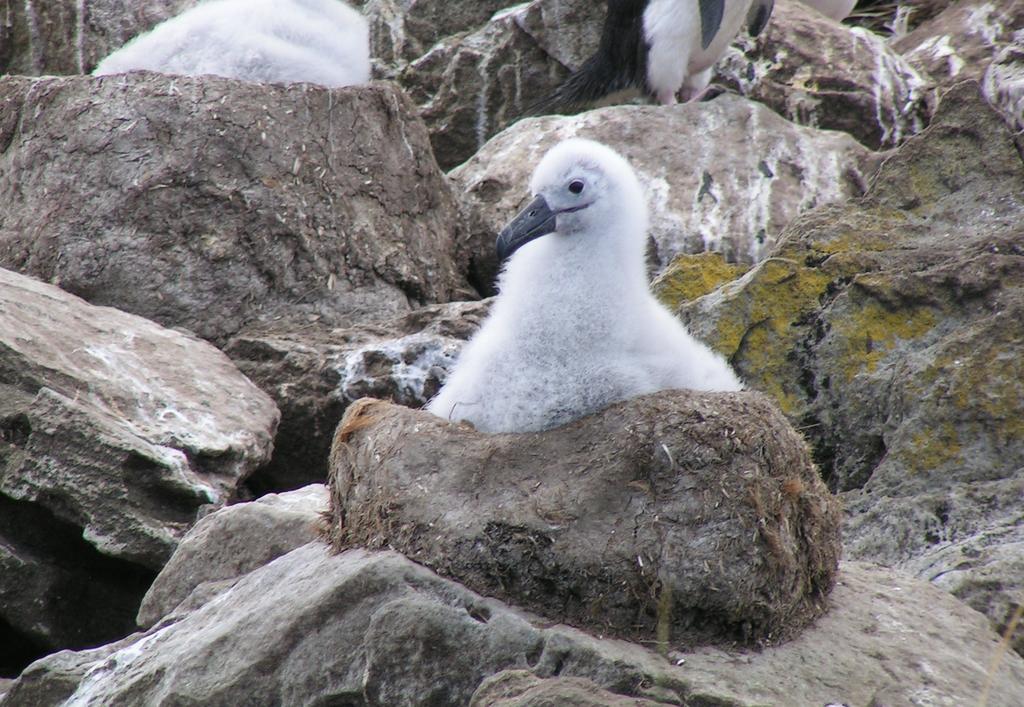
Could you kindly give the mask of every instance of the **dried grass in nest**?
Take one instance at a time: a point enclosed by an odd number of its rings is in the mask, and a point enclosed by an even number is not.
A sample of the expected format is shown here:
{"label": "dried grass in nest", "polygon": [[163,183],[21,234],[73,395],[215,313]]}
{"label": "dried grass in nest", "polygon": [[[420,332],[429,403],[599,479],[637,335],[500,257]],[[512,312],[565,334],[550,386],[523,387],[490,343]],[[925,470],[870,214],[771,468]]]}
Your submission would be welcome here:
{"label": "dried grass in nest", "polygon": [[[345,515],[346,500],[343,496],[353,485],[352,480],[353,466],[349,441],[354,434],[377,423],[383,416],[376,408],[384,402],[370,398],[361,398],[348,407],[337,428],[332,443],[328,466],[332,474],[329,485],[329,508],[321,514],[319,531],[321,535],[331,546],[335,552],[341,552],[349,543],[347,537],[348,519]],[[349,474],[348,483],[338,483],[336,475],[343,472]]]}

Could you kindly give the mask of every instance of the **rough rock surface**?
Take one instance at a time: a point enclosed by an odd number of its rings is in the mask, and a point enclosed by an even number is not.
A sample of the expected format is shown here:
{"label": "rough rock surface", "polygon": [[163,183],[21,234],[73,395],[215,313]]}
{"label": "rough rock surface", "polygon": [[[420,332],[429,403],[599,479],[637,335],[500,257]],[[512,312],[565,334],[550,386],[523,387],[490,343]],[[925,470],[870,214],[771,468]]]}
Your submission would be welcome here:
{"label": "rough rock surface", "polygon": [[[485,678],[498,674],[480,688],[484,693],[510,681],[506,670],[529,671],[546,690],[587,681],[621,698],[595,704],[626,705],[648,704],[637,699],[695,707],[759,707],[766,705],[883,704],[894,707],[973,704],[982,692],[998,642],[981,616],[938,589],[886,570],[857,563],[844,563],[833,597],[833,609],[793,642],[747,654],[708,648],[664,658],[636,644],[598,639],[565,626],[548,626],[495,600],[483,598],[394,553],[368,553],[358,549],[334,556],[320,543],[310,543],[250,573],[191,612],[116,644],[88,651],[57,653],[31,665],[0,701],[5,706],[70,703],[84,705],[171,703],[212,705],[349,704],[376,706],[411,704],[467,704]],[[989,705],[1014,705],[1024,688],[1024,660],[1009,652],[993,673]]]}
{"label": "rough rock surface", "polygon": [[185,534],[171,558],[158,575],[144,597],[138,613],[137,624],[143,628],[148,628],[170,613],[197,590],[201,593],[212,584],[219,590],[226,581],[234,580],[315,539],[319,520],[328,507],[328,495],[325,485],[315,484],[284,494],[268,494],[252,502],[236,504],[222,508],[204,517]]}
{"label": "rough rock surface", "polygon": [[866,30],[836,23],[797,0],[776,0],[769,25],[756,41],[743,39],[728,52],[718,66],[718,80],[744,95],[763,103],[790,120],[808,126],[845,131],[873,150],[897,145],[927,125],[931,95],[927,90],[929,82],[879,36]]}
{"label": "rough rock surface", "polygon": [[893,48],[900,53],[921,73],[942,87],[948,87],[957,82],[970,79],[980,80],[989,64],[1000,51],[1022,37],[1020,30],[1024,27],[1024,0],[963,0],[951,4],[943,11],[904,36],[892,42]]}
{"label": "rough rock surface", "polygon": [[706,252],[693,255],[681,255],[672,260],[660,275],[651,282],[651,291],[660,301],[672,310],[676,310],[682,303],[691,301],[711,292],[722,285],[736,279],[749,270],[750,266],[728,262],[719,252]]}
{"label": "rough rock surface", "polygon": [[100,60],[138,34],[196,4],[197,0],[73,0],[47,0],[40,2],[25,2],[21,0],[0,0],[0,74],[43,75],[89,73]]}
{"label": "rough rock surface", "polygon": [[571,117],[548,117],[521,121],[490,140],[472,159],[450,173],[468,210],[469,228],[462,258],[470,260],[473,283],[486,292],[492,285],[497,266],[494,250],[495,234],[530,200],[529,183],[532,171],[545,152],[562,139],[577,136],[598,140],[618,150],[632,163],[646,191],[651,217],[650,235],[655,245],[657,267],[663,267],[679,254],[713,250],[723,252],[730,261],[756,262],[771,248],[779,231],[793,218],[807,209],[861,195],[878,162],[876,156],[847,135],[796,126],[757,103],[735,96],[723,96],[708,103],[673,106],[614,106]]}
{"label": "rough rock surface", "polygon": [[672,644],[750,642],[770,643],[790,638],[823,610],[839,556],[838,507],[819,479],[802,440],[764,397],[750,393],[724,394],[667,391],[621,403],[560,428],[541,433],[488,435],[426,413],[367,399],[349,408],[335,438],[330,468],[331,516],[328,534],[336,549],[357,546],[394,549],[478,591],[597,633]]}
{"label": "rough rock surface", "polygon": [[371,52],[377,61],[377,75],[396,79],[420,106],[431,133],[437,159],[446,170],[469,158],[486,140],[519,117],[526,107],[555,88],[596,47],[604,14],[603,4],[580,0],[535,0],[519,4],[507,1],[445,2],[441,0],[369,0],[363,9],[371,25]]}
{"label": "rough rock surface", "polygon": [[487,312],[488,302],[464,302],[424,307],[394,321],[339,330],[325,330],[319,327],[268,329],[243,333],[231,339],[224,350],[240,369],[275,400],[282,414],[272,460],[248,481],[255,492],[287,489],[327,480],[327,460],[333,434],[348,404],[367,395],[418,408],[438,391],[464,342],[473,334]]}
{"label": "rough rock surface", "polygon": [[[832,488],[845,492],[844,549],[852,556],[915,569],[986,612],[1001,630],[1024,584],[1013,548],[1019,547],[1024,480],[1024,165],[1002,120],[981,100],[976,82],[956,86],[943,97],[931,127],[909,141],[883,165],[867,196],[846,206],[824,207],[792,223],[773,255],[735,282],[681,309],[689,328],[727,356],[751,385],[773,395],[793,422],[802,427],[814,446],[817,460]],[[1024,631],[1014,645],[1024,648]],[[973,580],[968,567],[980,569]]]}
{"label": "rough rock surface", "polygon": [[983,77],[983,91],[990,103],[1003,115],[1017,135],[1017,142],[1019,150],[1024,157],[1024,32],[1020,32],[1019,40],[1000,51],[990,64]]}
{"label": "rough rock surface", "polygon": [[269,458],[278,414],[272,400],[241,375],[227,357],[206,343],[114,309],[94,307],[50,285],[0,269],[0,607],[0,644],[22,643],[25,650],[87,645],[115,637],[134,627],[132,619],[151,576],[165,561],[202,506],[224,504],[247,475]]}
{"label": "rough rock surface", "polygon": [[[581,0],[535,0],[500,11],[484,23],[478,23],[485,11],[452,13],[459,21],[438,23],[432,33],[411,17],[429,16],[431,3],[400,3],[394,0],[367,3],[374,38],[374,54],[385,62],[380,74],[395,77],[422,109],[440,165],[448,170],[471,156],[484,142],[520,117],[538,99],[549,94],[575,68],[595,50],[603,17],[603,4]],[[742,37],[718,68],[718,81],[771,107],[780,114],[807,126],[845,130],[871,148],[894,146],[924,126],[929,114],[928,82],[877,34],[835,23],[795,0],[778,0],[769,26],[757,42]]]}
{"label": "rough rock surface", "polygon": [[473,30],[484,24],[498,11],[508,6],[511,0],[367,0],[361,9],[370,24],[371,54],[378,66],[377,70],[381,75],[394,78],[406,64],[424,55],[441,40]]}
{"label": "rough rock surface", "polygon": [[520,117],[530,104],[544,97],[568,75],[568,71],[550,58],[520,26],[516,19],[528,11],[528,6],[518,6],[496,16],[475,32],[438,44],[404,69],[398,80],[421,109],[421,113],[431,133],[431,141],[441,167],[447,170],[470,157],[492,136]]}
{"label": "rough rock surface", "polygon": [[250,323],[288,320],[340,326],[406,312],[419,303],[450,300],[464,284],[452,256],[459,220],[453,193],[430,153],[426,131],[406,99],[392,85],[376,85],[330,90],[308,85],[259,85],[212,77],[192,78],[133,73],[129,76],[27,79],[15,77],[0,78],[0,265],[48,280],[94,303],[117,306],[165,325],[186,327],[205,338],[221,341]]}
{"label": "rough rock surface", "polygon": [[474,693],[470,702],[470,707],[539,707],[543,705],[571,707],[655,707],[666,703],[642,698],[621,696],[601,688],[592,681],[584,678],[564,677],[540,678],[528,670],[520,669],[503,671],[485,680]]}

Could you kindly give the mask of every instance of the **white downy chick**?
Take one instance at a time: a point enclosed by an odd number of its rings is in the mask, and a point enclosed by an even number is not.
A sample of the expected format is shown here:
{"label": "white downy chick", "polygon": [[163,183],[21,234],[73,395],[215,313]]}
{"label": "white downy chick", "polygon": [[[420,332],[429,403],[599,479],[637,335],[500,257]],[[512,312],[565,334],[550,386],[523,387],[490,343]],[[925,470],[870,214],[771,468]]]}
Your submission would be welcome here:
{"label": "white downy chick", "polygon": [[93,71],[93,75],[107,75],[139,70],[194,76],[210,74],[257,82],[309,82],[331,87],[338,87],[368,82],[370,75],[368,25],[361,13],[339,0],[210,0],[162,23],[105,58]]}
{"label": "white downy chick", "polygon": [[504,229],[498,239],[499,257],[508,258],[490,316],[463,350],[448,381],[426,409],[451,421],[467,420],[484,432],[530,432],[558,426],[601,409],[614,402],[656,391],[675,388],[722,391],[740,390],[743,386],[725,360],[689,334],[681,323],[650,294],[645,269],[647,209],[640,183],[628,162],[608,147],[590,140],[572,139],[558,144],[543,157],[532,178],[533,202]]}

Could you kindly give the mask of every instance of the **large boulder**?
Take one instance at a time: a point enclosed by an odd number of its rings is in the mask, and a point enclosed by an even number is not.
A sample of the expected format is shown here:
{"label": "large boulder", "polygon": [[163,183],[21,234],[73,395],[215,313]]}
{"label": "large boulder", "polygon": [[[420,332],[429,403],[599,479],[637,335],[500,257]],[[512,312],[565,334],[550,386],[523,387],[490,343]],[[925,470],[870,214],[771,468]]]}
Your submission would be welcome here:
{"label": "large boulder", "polygon": [[197,0],[47,0],[43,2],[4,2],[0,24],[0,74],[43,75],[89,73],[100,60],[138,34],[196,4]]}
{"label": "large boulder", "polygon": [[839,556],[839,508],[811,465],[803,440],[761,395],[668,391],[620,403],[565,426],[541,433],[488,435],[430,414],[368,399],[351,406],[335,436],[330,469],[331,517],[328,535],[335,547],[392,548],[478,591],[597,633],[672,644],[745,642],[772,643],[792,637],[824,610]]}
{"label": "large boulder", "polygon": [[248,486],[257,493],[273,490],[284,490],[327,480],[327,460],[334,431],[349,403],[367,395],[414,407],[421,407],[440,389],[464,342],[474,333],[488,310],[489,303],[472,301],[428,306],[394,320],[344,329],[324,329],[320,327],[269,327],[241,333],[228,341],[225,350],[242,372],[273,397],[282,413],[272,460],[249,479]]}
{"label": "large boulder", "polygon": [[248,324],[286,321],[341,326],[407,312],[418,304],[448,300],[464,289],[453,255],[459,220],[455,197],[431,154],[426,131],[401,92],[386,84],[330,90],[307,84],[261,85],[213,77],[192,78],[140,73],[125,76],[27,79],[9,76],[0,80],[0,265],[47,280],[94,303],[116,306],[166,325],[187,328],[208,339],[222,341]]}
{"label": "large boulder", "polygon": [[[792,222],[772,256],[734,282],[680,309],[693,332],[727,355],[751,386],[773,395],[792,421],[806,431],[827,482],[845,496],[844,548],[850,556],[906,567],[941,582],[1003,627],[1024,583],[1014,548],[1019,547],[1024,466],[1024,166],[1006,126],[979,95],[978,84],[967,81],[945,94],[930,128],[905,143],[882,167],[867,196],[846,205],[821,208]],[[1024,631],[1015,638],[1018,649],[1024,648]],[[969,579],[975,567],[985,582]]]}
{"label": "large boulder", "polygon": [[760,260],[771,248],[783,227],[803,210],[861,195],[878,162],[876,156],[847,135],[794,125],[757,103],[735,96],[723,96],[709,103],[672,106],[614,106],[571,117],[551,117],[523,120],[494,137],[468,161],[450,173],[468,211],[469,227],[465,248],[474,283],[481,290],[492,288],[497,265],[494,249],[494,237],[514,214],[530,200],[529,183],[532,171],[546,151],[561,140],[577,136],[598,140],[620,151],[634,166],[646,191],[650,211],[655,267],[661,269],[679,254],[714,250],[724,253],[728,260],[750,263]]}
{"label": "large boulder", "polygon": [[[754,706],[847,704],[904,707],[925,704],[974,704],[990,677],[989,705],[1015,705],[1024,687],[1024,660],[1010,652],[994,669],[989,663],[1000,647],[984,618],[941,591],[893,572],[858,563],[844,563],[832,600],[833,609],[799,637],[784,645],[750,653],[708,648],[663,656],[638,645],[593,637],[571,628],[549,624],[436,575],[395,553],[354,550],[334,556],[320,543],[310,543],[250,573],[190,611],[118,643],[91,650],[53,654],[29,666],[0,701],[3,706],[73,704],[90,706],[164,703],[209,705],[356,704],[372,707],[413,704],[573,704],[565,699],[583,693],[581,704],[622,707],[652,704]],[[515,696],[536,701],[494,702]]]}
{"label": "large boulder", "polygon": [[0,608],[0,645],[23,644],[27,654],[69,646],[93,645],[131,631],[137,606],[152,576],[165,562],[201,508],[220,505],[233,498],[241,481],[269,458],[278,415],[274,402],[237,371],[226,356],[202,341],[115,309],[95,307],[50,285],[0,269]]}
{"label": "large boulder", "polygon": [[996,3],[985,0],[963,0],[949,4],[947,8],[902,37],[895,38],[892,47],[921,73],[939,86],[947,88],[955,83],[966,80],[980,80],[992,60],[1006,47],[1019,40],[1020,30],[1024,25],[1024,0],[1002,0]]}
{"label": "large boulder", "polygon": [[927,125],[932,100],[927,77],[922,75],[880,36],[864,29],[839,24],[797,0],[776,0],[772,17],[765,31],[755,41],[741,37],[718,65],[718,79],[742,94],[767,105],[784,117],[803,125],[845,131],[872,149],[893,147]]}

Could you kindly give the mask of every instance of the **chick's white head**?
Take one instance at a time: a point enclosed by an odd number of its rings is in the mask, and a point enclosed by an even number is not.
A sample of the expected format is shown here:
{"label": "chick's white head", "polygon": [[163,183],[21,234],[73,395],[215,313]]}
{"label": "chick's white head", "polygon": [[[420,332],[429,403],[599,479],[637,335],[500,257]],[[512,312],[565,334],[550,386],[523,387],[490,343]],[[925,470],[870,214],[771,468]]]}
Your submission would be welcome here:
{"label": "chick's white head", "polygon": [[521,247],[541,237],[561,239],[569,246],[580,247],[590,250],[608,248],[606,241],[634,249],[640,244],[647,225],[647,213],[642,189],[636,175],[626,160],[605,145],[581,138],[574,138],[559,143],[545,155],[535,170],[531,182],[533,201],[505,227],[497,239],[498,258],[505,260]]}

